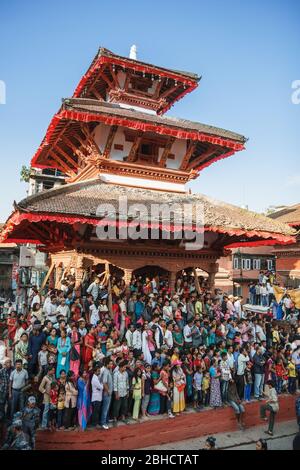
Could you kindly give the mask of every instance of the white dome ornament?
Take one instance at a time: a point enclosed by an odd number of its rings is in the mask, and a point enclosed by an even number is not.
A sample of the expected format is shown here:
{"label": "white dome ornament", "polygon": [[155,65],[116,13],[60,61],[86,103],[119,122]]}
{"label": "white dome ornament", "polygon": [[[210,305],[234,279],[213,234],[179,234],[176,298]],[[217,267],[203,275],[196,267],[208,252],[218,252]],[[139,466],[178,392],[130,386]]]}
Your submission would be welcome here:
{"label": "white dome ornament", "polygon": [[132,45],[130,49],[130,51],[129,58],[135,60],[137,60],[137,47],[136,45]]}

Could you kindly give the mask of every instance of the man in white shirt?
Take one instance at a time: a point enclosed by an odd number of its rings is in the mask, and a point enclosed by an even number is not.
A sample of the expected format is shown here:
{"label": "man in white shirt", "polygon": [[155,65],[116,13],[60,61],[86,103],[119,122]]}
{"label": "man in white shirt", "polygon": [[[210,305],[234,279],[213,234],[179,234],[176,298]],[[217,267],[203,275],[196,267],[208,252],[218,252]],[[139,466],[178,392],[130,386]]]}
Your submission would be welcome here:
{"label": "man in white shirt", "polygon": [[234,300],[235,300],[233,306],[234,304],[234,308],[237,318],[240,319],[242,314],[241,299],[243,298],[239,297],[235,297]]}
{"label": "man in white shirt", "polygon": [[250,360],[247,352],[245,348],[241,348],[239,356],[238,355],[237,365],[236,382],[238,394],[241,400],[244,398],[244,374],[246,367],[247,364]]}
{"label": "man in white shirt", "polygon": [[135,328],[133,324],[130,324],[128,329],[125,335],[125,338],[127,342],[127,344],[129,348],[133,348],[133,334],[135,330]]}
{"label": "man in white shirt", "polygon": [[64,299],[62,299],[60,304],[57,308],[57,315],[63,315],[66,320],[68,321],[70,317],[70,310],[68,305],[66,305],[66,300]]}
{"label": "man in white shirt", "polygon": [[90,305],[89,309],[90,317],[90,322],[94,327],[96,326],[98,321],[100,320],[99,315],[98,309],[95,304],[94,302]]}
{"label": "man in white shirt", "polygon": [[258,322],[255,329],[256,333],[256,341],[260,343],[263,343],[261,342],[266,341],[266,335],[264,330],[262,326],[262,320],[258,320]]}
{"label": "man in white shirt", "polygon": [[88,293],[86,294],[90,294],[93,296],[93,300],[96,302],[98,298],[100,289],[100,280],[98,276],[97,276],[94,281],[89,286],[86,292]]}
{"label": "man in white shirt", "polygon": [[191,347],[192,345],[192,329],[193,321],[191,318],[185,326],[183,330],[183,332],[184,340],[187,347]]}
{"label": "man in white shirt", "polygon": [[40,304],[41,306],[41,296],[39,294],[37,289],[33,288],[32,291],[32,295],[33,295],[31,303],[31,307],[32,309],[35,304]]}
{"label": "man in white shirt", "polygon": [[133,346],[134,355],[135,357],[142,353],[142,340],[141,325],[137,323],[135,331],[133,332],[133,336],[132,340]]}
{"label": "man in white shirt", "polygon": [[92,395],[91,399],[92,405],[92,426],[95,427],[100,427],[100,415],[102,399],[103,389],[103,385],[100,380],[100,368],[98,367],[94,369],[94,372],[91,383],[92,389]]}
{"label": "man in white shirt", "polygon": [[166,330],[164,337],[164,342],[168,347],[168,349],[172,349],[173,347],[173,334],[172,336],[173,327],[172,323],[169,323]]}
{"label": "man in white shirt", "polygon": [[260,291],[261,305],[265,307],[265,305],[266,307],[268,303],[267,300],[267,289],[265,284],[264,284],[260,286]]}
{"label": "man in white shirt", "polygon": [[43,310],[46,316],[46,319],[51,321],[53,325],[54,323],[55,325],[57,318],[57,300],[55,296],[51,296],[50,301],[51,302],[45,302]]}

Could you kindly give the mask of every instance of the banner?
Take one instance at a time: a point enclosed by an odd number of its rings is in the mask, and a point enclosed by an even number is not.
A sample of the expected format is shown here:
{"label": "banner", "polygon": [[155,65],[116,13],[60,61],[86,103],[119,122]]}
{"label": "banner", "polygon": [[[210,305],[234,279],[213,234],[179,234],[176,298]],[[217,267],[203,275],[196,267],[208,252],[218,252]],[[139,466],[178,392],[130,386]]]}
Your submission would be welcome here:
{"label": "banner", "polygon": [[286,289],[278,286],[273,286],[274,291],[274,295],[277,303],[279,304],[283,297],[286,292]]}
{"label": "banner", "polygon": [[274,295],[278,304],[281,301],[285,294],[288,294],[291,298],[297,309],[300,309],[300,289],[288,289],[277,286],[273,286],[274,291]]}

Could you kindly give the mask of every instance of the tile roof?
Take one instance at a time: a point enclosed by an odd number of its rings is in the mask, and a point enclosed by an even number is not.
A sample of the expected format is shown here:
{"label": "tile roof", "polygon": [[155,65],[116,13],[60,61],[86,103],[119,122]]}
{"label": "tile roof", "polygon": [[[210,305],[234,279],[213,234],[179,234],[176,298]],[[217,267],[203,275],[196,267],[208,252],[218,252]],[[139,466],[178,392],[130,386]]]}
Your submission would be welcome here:
{"label": "tile roof", "polygon": [[215,136],[221,137],[234,140],[238,142],[245,143],[247,139],[243,135],[217,127],[193,121],[171,117],[162,117],[144,112],[137,111],[133,109],[128,109],[119,105],[110,103],[102,102],[98,100],[82,98],[68,98],[63,100],[63,106],[65,109],[81,111],[97,114],[102,114],[123,117],[136,120],[177,128],[201,132]]}
{"label": "tile roof", "polygon": [[158,72],[161,71],[172,72],[175,74],[181,75],[181,76],[198,81],[202,78],[201,77],[194,73],[190,72],[173,69],[157,66],[157,65],[137,60],[131,59],[128,57],[118,55],[107,49],[103,47],[100,47],[98,52],[93,62],[91,63],[93,64],[95,60],[102,56],[110,57],[118,59],[120,59],[133,67],[137,64],[138,64],[155,68]]}
{"label": "tile roof", "polygon": [[274,220],[289,224],[289,225],[296,226],[300,226],[300,204],[296,204],[294,205],[285,207],[285,208],[278,211],[276,211],[269,215],[270,218]]}
{"label": "tile roof", "polygon": [[85,217],[95,217],[98,206],[103,203],[110,203],[117,209],[120,196],[127,197],[128,204],[143,203],[149,210],[150,204],[193,204],[193,217],[196,221],[196,212],[203,208],[205,226],[220,227],[226,229],[267,232],[293,236],[296,232],[286,224],[236,206],[221,202],[200,194],[172,193],[165,191],[152,190],[122,186],[103,182],[101,177],[93,180],[65,185],[55,189],[47,190],[22,200],[16,207],[22,212],[41,213],[52,213],[74,215]]}

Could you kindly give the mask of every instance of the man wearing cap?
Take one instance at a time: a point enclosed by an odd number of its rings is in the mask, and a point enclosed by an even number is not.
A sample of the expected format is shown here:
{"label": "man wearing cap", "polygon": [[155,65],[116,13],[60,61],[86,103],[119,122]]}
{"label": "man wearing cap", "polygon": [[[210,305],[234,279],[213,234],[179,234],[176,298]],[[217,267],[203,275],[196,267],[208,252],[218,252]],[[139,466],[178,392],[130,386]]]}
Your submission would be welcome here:
{"label": "man wearing cap", "polygon": [[29,443],[32,449],[35,449],[35,438],[36,430],[39,424],[40,417],[40,412],[36,405],[36,398],[33,396],[29,396],[27,405],[24,409],[23,414],[22,427],[24,432],[28,435],[29,439]]}
{"label": "man wearing cap", "polygon": [[3,447],[2,445],[1,450],[4,450],[9,449],[12,443],[15,439],[16,438],[16,434],[14,426],[15,421],[20,420],[22,420],[22,412],[18,412],[14,414],[13,419],[11,425],[7,427],[6,432],[5,438],[3,442]]}
{"label": "man wearing cap", "polygon": [[2,446],[4,447],[1,449],[16,450],[32,450],[31,446],[29,444],[27,435],[26,435],[22,429],[22,421],[21,419],[17,419],[13,421],[12,426],[12,430],[14,435],[14,439],[13,440],[7,447]]}

